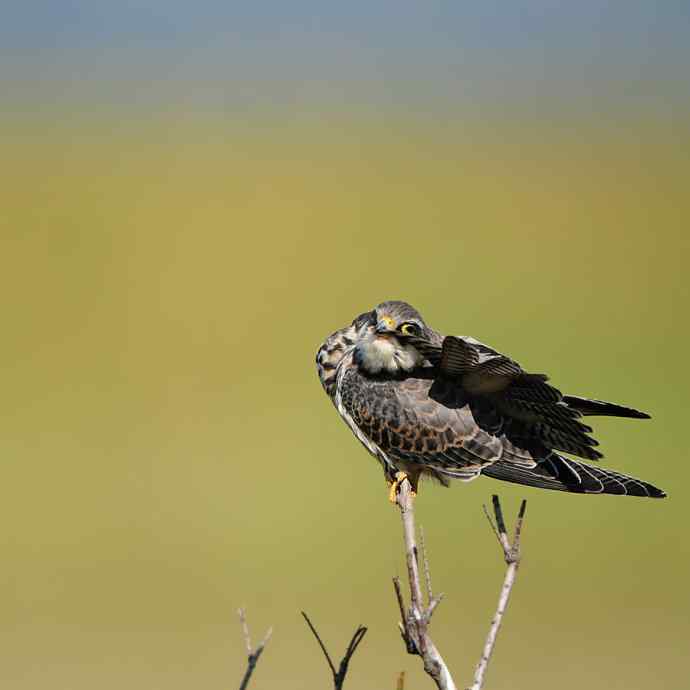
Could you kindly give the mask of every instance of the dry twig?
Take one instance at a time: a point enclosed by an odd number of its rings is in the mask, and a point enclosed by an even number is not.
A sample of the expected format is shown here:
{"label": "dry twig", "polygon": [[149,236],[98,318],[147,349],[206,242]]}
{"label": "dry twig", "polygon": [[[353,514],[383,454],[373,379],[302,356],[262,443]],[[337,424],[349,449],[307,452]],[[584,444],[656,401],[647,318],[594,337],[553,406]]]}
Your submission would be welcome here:
{"label": "dry twig", "polygon": [[248,665],[240,685],[240,690],[246,690],[253,672],[264,649],[272,634],[272,628],[269,628],[264,638],[254,650],[252,648],[248,624],[246,618],[245,609],[239,608],[238,613],[248,656]]}
{"label": "dry twig", "polygon": [[358,626],[350,641],[337,670],[326,648],[315,627],[305,612],[302,610],[302,615],[318,643],[327,661],[333,676],[334,690],[340,690],[343,686],[345,678],[347,674],[350,661],[360,643],[367,632],[367,628],[363,626]]}
{"label": "dry twig", "polygon": [[405,542],[406,559],[410,592],[410,608],[406,611],[399,578],[395,577],[393,581],[402,621],[399,625],[401,634],[408,653],[418,655],[422,658],[425,672],[434,680],[439,690],[456,690],[456,686],[444,661],[431,639],[429,632],[429,624],[434,611],[444,595],[440,594],[434,597],[431,590],[431,579],[428,561],[422,538],[422,559],[424,567],[427,590],[427,606],[424,606],[421,590],[413,505],[414,496],[410,482],[406,477],[399,482],[396,502],[400,508]]}
{"label": "dry twig", "polygon": [[493,495],[492,499],[495,518],[495,524],[491,517],[487,508],[483,507],[487,518],[497,538],[502,549],[507,568],[500,594],[497,608],[490,627],[480,660],[476,669],[473,683],[469,690],[481,690],[488,665],[515,580],[521,557],[520,546],[521,534],[526,507],[526,500],[522,501],[517,518],[512,543],[509,541],[500,501],[497,495]]}

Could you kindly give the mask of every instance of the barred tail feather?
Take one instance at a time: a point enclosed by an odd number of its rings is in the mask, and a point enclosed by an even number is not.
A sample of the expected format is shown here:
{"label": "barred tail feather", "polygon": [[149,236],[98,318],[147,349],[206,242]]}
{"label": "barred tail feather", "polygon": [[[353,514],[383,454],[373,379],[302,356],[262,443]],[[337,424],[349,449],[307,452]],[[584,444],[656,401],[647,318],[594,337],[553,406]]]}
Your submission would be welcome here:
{"label": "barred tail feather", "polygon": [[657,498],[662,498],[667,495],[664,491],[644,481],[619,473],[567,458],[552,452],[534,468],[528,468],[500,461],[481,470],[483,475],[501,480],[534,487],[578,493],[590,493],[637,496]]}

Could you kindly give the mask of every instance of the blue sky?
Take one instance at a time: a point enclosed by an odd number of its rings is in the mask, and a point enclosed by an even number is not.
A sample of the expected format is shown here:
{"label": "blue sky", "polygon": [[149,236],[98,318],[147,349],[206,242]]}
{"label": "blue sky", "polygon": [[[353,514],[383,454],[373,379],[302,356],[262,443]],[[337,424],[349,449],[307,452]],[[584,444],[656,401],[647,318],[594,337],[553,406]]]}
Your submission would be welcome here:
{"label": "blue sky", "polygon": [[107,91],[134,84],[152,94],[190,94],[201,99],[234,93],[237,99],[299,97],[316,94],[397,102],[469,101],[505,97],[601,98],[614,100],[685,101],[689,92],[690,40],[690,3],[673,1],[661,3],[628,1],[561,3],[542,0],[526,3],[500,2],[368,2],[328,3],[305,0],[251,2],[168,2],[80,0],[27,1],[5,9],[0,24],[0,78],[9,87],[48,93],[66,89]]}

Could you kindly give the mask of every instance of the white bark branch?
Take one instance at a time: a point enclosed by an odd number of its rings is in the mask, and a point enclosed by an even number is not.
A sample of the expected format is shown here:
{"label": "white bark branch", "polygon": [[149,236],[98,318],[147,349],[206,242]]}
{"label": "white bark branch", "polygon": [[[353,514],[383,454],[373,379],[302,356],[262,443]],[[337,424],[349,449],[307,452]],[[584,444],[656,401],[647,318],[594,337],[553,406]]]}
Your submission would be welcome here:
{"label": "white bark branch", "polygon": [[456,690],[456,686],[445,662],[431,639],[429,632],[429,625],[432,615],[442,596],[433,597],[430,590],[431,581],[425,549],[422,553],[428,590],[428,605],[424,605],[420,580],[413,505],[414,495],[409,479],[405,478],[399,482],[396,501],[400,509],[402,519],[410,596],[410,607],[406,610],[398,577],[393,580],[402,620],[399,625],[408,653],[419,655],[423,660],[425,672],[432,678],[440,690]]}
{"label": "white bark branch", "polygon": [[519,511],[512,543],[509,540],[498,495],[494,495],[492,499],[496,523],[493,522],[485,505],[484,511],[502,549],[507,568],[500,594],[497,608],[491,623],[481,657],[476,669],[473,683],[469,690],[481,690],[491,656],[516,577],[521,557],[520,546],[520,540],[526,506],[526,500],[522,501]]}

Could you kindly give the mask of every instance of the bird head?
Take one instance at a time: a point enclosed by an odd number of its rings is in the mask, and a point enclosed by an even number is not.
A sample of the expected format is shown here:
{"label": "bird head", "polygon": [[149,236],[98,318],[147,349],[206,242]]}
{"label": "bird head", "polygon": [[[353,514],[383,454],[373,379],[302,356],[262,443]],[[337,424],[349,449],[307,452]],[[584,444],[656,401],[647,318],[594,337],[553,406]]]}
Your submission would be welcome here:
{"label": "bird head", "polygon": [[352,322],[357,334],[354,355],[356,364],[369,374],[408,372],[421,365],[424,359],[414,344],[416,339],[424,338],[429,330],[418,312],[410,305],[401,301],[388,301],[380,304],[370,312],[361,315]]}

